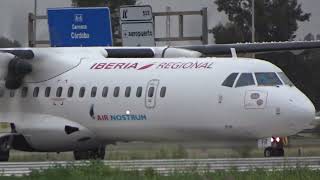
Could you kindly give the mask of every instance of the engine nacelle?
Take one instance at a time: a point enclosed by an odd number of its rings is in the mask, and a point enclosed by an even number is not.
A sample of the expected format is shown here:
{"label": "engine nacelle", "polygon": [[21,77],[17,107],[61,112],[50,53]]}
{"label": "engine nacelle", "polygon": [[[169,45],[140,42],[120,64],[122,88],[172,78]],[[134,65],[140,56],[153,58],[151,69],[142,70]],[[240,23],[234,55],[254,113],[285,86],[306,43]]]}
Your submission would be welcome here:
{"label": "engine nacelle", "polygon": [[31,119],[26,119],[21,123],[15,123],[17,133],[22,135],[14,137],[12,148],[19,150],[27,151],[58,152],[78,150],[86,150],[96,148],[102,144],[95,138],[95,135],[91,131],[79,124],[65,119],[64,118],[47,115],[35,115],[38,117]]}
{"label": "engine nacelle", "polygon": [[[27,62],[31,60],[30,59],[34,58],[34,54],[33,51],[29,50],[23,50],[4,49],[0,50],[0,67],[1,71],[0,76],[0,80],[6,79],[5,80],[5,84],[6,88],[11,89],[16,89],[20,87],[23,82],[24,77],[28,74],[32,72],[32,66],[30,62]],[[3,69],[5,66],[6,70]]]}
{"label": "engine nacelle", "polygon": [[8,65],[11,60],[16,56],[13,55],[8,53],[0,52],[0,80],[4,80],[6,78],[8,71]]}
{"label": "engine nacelle", "polygon": [[22,82],[26,74],[28,74],[32,72],[32,65],[28,62],[24,60],[17,58],[13,58],[8,64],[8,73],[6,77],[6,82],[5,84],[6,88],[11,89],[18,89],[21,85],[24,82]]}
{"label": "engine nacelle", "polygon": [[202,54],[200,52],[196,51],[179,48],[167,47],[166,48],[160,47],[154,47],[153,49],[155,53],[155,57],[158,58],[198,58],[202,56]]}
{"label": "engine nacelle", "polygon": [[189,50],[177,48],[166,48],[168,49],[164,49],[163,54],[163,58],[197,58],[201,57],[202,54],[196,51]]}

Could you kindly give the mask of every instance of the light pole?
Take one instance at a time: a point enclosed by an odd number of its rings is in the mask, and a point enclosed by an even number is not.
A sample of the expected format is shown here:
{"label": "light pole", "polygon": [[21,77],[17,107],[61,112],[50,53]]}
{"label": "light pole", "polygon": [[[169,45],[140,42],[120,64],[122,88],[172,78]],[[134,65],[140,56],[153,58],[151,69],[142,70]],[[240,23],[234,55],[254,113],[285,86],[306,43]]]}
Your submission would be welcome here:
{"label": "light pole", "polygon": [[[252,0],[252,8],[251,12],[252,18],[252,31],[251,29],[252,33],[252,43],[256,42],[255,41],[255,0]],[[255,58],[255,53],[252,53],[252,58]]]}
{"label": "light pole", "polygon": [[256,42],[255,41],[255,0],[252,0],[252,8],[251,12],[252,18],[252,43]]}
{"label": "light pole", "polygon": [[37,35],[36,37],[37,27],[37,0],[34,0],[34,27],[33,25],[34,31],[33,39],[34,41],[34,47],[36,43],[35,44],[36,40]]}

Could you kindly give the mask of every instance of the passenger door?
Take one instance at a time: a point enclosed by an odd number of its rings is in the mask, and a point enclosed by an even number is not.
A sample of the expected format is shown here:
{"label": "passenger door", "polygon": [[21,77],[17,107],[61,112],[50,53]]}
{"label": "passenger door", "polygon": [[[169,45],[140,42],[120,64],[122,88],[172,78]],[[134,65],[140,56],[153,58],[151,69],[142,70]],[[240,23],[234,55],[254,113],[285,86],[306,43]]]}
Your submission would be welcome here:
{"label": "passenger door", "polygon": [[145,94],[145,105],[146,107],[152,109],[150,108],[155,108],[156,104],[157,91],[158,89],[159,84],[159,80],[157,79],[152,79],[154,80],[150,80],[147,85],[147,90]]}

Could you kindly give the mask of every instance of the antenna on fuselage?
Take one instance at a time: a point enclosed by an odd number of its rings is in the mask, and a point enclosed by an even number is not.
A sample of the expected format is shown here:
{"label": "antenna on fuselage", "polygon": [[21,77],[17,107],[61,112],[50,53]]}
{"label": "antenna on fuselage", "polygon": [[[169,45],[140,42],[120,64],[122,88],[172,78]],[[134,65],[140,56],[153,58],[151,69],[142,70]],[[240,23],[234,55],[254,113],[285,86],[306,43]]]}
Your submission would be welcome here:
{"label": "antenna on fuselage", "polygon": [[232,58],[237,59],[237,54],[235,48],[230,48],[232,56]]}

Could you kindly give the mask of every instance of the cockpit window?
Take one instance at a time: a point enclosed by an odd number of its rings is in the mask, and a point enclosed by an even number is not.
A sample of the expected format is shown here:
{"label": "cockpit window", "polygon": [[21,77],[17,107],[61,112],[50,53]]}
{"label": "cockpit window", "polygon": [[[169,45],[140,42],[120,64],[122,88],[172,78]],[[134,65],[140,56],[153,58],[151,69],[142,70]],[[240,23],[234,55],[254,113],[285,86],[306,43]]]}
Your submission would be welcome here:
{"label": "cockpit window", "polygon": [[290,86],[293,86],[293,84],[290,80],[285,74],[284,72],[278,72],[278,74],[280,78],[281,80],[282,78],[283,83]]}
{"label": "cockpit window", "polygon": [[234,82],[238,75],[238,73],[233,73],[231,74],[226,78],[222,84],[222,86],[233,87]]}
{"label": "cockpit window", "polygon": [[259,86],[273,86],[282,85],[282,83],[278,77],[276,73],[272,72],[258,72],[260,73],[255,73],[256,79]]}
{"label": "cockpit window", "polygon": [[255,85],[254,79],[252,73],[242,73],[239,78],[237,82],[235,87],[241,87],[246,86]]}

